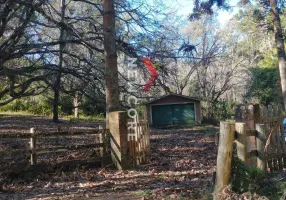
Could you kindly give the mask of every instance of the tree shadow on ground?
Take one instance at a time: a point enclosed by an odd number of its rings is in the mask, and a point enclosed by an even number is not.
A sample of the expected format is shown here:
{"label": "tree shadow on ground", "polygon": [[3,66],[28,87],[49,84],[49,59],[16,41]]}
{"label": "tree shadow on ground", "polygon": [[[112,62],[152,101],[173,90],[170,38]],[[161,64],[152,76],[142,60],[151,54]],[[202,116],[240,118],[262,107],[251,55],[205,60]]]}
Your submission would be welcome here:
{"label": "tree shadow on ground", "polygon": [[117,171],[111,167],[96,169],[92,168],[76,169],[72,171],[68,171],[59,170],[54,172],[44,173],[40,173],[29,179],[20,177],[3,180],[5,191],[1,196],[5,199],[58,199],[73,199],[77,198],[86,199],[104,199],[104,196],[110,196],[110,199],[120,196],[126,196],[126,199],[138,199],[138,196],[144,196],[148,199],[160,199],[171,196],[175,199],[204,199],[210,191],[212,187],[212,173],[215,166],[216,158],[216,149],[213,136],[207,136],[203,133],[190,130],[180,129],[151,129],[151,153],[150,162],[135,169],[131,170]]}

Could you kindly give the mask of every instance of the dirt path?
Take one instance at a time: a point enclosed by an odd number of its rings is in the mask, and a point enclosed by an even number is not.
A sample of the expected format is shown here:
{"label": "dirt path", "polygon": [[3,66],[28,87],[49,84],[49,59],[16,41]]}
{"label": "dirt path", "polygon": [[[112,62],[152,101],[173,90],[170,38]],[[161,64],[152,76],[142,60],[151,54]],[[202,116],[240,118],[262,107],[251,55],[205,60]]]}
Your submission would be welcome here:
{"label": "dirt path", "polygon": [[212,185],[212,173],[215,165],[216,157],[216,147],[214,143],[214,137],[201,131],[195,131],[192,129],[171,129],[167,130],[151,129],[151,150],[152,154],[150,163],[133,170],[117,171],[111,168],[97,169],[88,168],[90,169],[80,168],[70,172],[60,170],[52,173],[39,172],[34,174],[24,174],[20,176],[0,177],[0,182],[5,190],[0,193],[0,199],[77,199],[92,199],[96,200],[119,199],[129,200],[146,199],[208,199]]}

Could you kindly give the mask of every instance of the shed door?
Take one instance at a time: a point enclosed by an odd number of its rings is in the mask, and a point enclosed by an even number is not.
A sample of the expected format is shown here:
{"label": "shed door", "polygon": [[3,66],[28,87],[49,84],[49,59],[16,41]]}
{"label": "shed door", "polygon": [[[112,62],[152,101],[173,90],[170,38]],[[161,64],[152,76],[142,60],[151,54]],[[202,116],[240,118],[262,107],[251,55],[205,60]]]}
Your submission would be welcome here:
{"label": "shed door", "polygon": [[191,124],[195,122],[195,112],[194,105],[195,104],[192,103],[188,104],[181,104],[161,105],[153,105],[152,108],[152,121],[154,126],[160,126],[181,125],[187,125]]}
{"label": "shed door", "polygon": [[172,119],[173,117],[173,112],[172,105],[155,105],[157,106],[152,106],[152,118],[153,126],[164,126],[173,125]]}

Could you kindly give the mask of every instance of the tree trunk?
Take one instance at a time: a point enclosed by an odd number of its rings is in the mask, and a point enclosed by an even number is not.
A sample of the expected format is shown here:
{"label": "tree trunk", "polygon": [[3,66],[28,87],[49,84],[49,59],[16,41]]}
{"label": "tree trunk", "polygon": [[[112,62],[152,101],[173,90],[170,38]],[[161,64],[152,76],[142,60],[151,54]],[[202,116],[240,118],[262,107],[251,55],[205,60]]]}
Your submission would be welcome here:
{"label": "tree trunk", "polygon": [[106,78],[106,127],[109,128],[108,121],[108,112],[117,110],[120,108],[119,95],[118,77],[117,56],[116,44],[115,21],[115,17],[114,0],[102,0],[103,8],[103,16],[104,38],[104,46],[105,56]]}
{"label": "tree trunk", "polygon": [[[61,43],[60,44],[59,61],[58,70],[55,83],[54,86],[54,92],[53,111],[53,121],[55,122],[59,122],[59,103],[60,95],[61,77],[61,71],[63,63],[63,51],[65,44]],[[65,11],[65,0],[61,0],[61,23],[60,32],[60,36],[59,40],[62,41],[64,40],[64,33],[65,31],[63,25],[62,27],[62,23],[64,23]]]}
{"label": "tree trunk", "polygon": [[59,73],[57,76],[57,79],[54,86],[54,93],[53,108],[53,121],[55,122],[59,122],[59,108],[58,110],[59,103],[60,87],[60,79],[61,75]]}
{"label": "tree trunk", "polygon": [[284,108],[286,111],[286,69],[285,50],[284,41],[282,31],[281,24],[278,7],[277,6],[277,0],[270,0],[271,12],[273,22],[274,26],[275,40],[278,56],[279,68],[281,82],[282,94],[283,98]]}
{"label": "tree trunk", "polygon": [[74,98],[74,116],[75,118],[79,118],[79,103],[80,105],[79,101],[78,92],[76,92]]}

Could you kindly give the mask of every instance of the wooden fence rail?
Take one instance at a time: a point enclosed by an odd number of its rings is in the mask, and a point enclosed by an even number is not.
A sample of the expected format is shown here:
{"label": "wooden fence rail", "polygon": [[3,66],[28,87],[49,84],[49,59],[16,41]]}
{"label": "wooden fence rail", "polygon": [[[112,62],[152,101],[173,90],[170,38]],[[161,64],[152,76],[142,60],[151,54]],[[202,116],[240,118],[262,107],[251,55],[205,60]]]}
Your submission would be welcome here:
{"label": "wooden fence rail", "polygon": [[95,128],[95,130],[79,131],[67,131],[51,132],[47,132],[23,133],[8,133],[0,134],[0,139],[9,138],[30,138],[34,136],[38,137],[46,137],[63,136],[74,136],[89,135],[102,134],[102,130],[100,129],[96,130]]}
{"label": "wooden fence rail", "polygon": [[[113,162],[118,169],[128,168],[140,165],[148,162],[150,155],[150,145],[149,126],[147,120],[147,118],[141,119],[137,116],[132,122],[131,127],[128,121],[127,112],[121,111],[110,112],[110,117],[113,119],[109,129],[107,130],[102,127],[95,130],[83,131],[68,131],[46,132],[40,132],[32,127],[29,133],[14,133],[0,134],[0,140],[9,139],[18,139],[29,140],[29,148],[24,149],[0,150],[0,158],[17,156],[20,154],[26,154],[30,156],[30,162],[25,164],[32,166],[42,165],[44,163],[38,163],[39,159],[39,155],[46,154],[64,152],[94,148],[94,149],[98,149],[99,156],[95,158],[91,158],[88,162],[91,160],[101,160],[101,165],[110,164]],[[55,138],[57,140],[66,136],[86,136],[88,135],[98,135],[98,141],[93,143],[76,145],[77,144],[58,146],[60,145],[49,147],[39,147],[39,139],[43,138]],[[84,163],[84,160],[71,160],[72,163]],[[68,164],[69,160],[62,163]],[[47,163],[49,165],[54,165],[54,163]],[[55,163],[57,166],[61,163]],[[53,140],[55,139],[48,139]]]}
{"label": "wooden fence rail", "polygon": [[[284,134],[284,130],[280,129],[276,130],[275,134],[271,135],[271,131],[267,133],[266,124],[256,124],[256,130],[249,130],[245,129],[245,124],[241,123],[236,123],[236,127],[240,127],[240,130],[236,129],[235,135],[237,146],[237,153],[239,158],[247,165],[249,165],[248,160],[253,157],[257,157],[257,162],[256,167],[260,168],[265,172],[269,169],[270,172],[274,171],[283,170],[283,166],[286,167],[286,150],[282,147],[286,145],[285,144]],[[256,141],[256,149],[250,150],[250,152],[247,148],[247,137],[254,136]],[[269,142],[267,145],[267,141]]]}
{"label": "wooden fence rail", "polygon": [[[255,113],[248,110],[241,112],[244,113],[251,113],[250,117],[246,116],[244,122],[221,122],[220,127],[220,132],[217,162],[216,185],[216,189],[229,184],[231,166],[227,164],[230,162],[233,149],[233,143],[235,141],[238,158],[247,166],[253,166],[261,169],[264,173],[278,171],[282,171],[286,166],[286,149],[284,127],[283,123],[284,117],[280,108],[270,106],[267,108],[255,105],[254,107]],[[244,106],[244,108],[252,108],[248,106]],[[252,144],[250,149],[249,142],[253,143]],[[253,158],[257,159],[253,163]],[[234,140],[231,138],[234,137]],[[230,127],[234,126],[234,128]],[[250,138],[254,138],[254,140]]]}
{"label": "wooden fence rail", "polygon": [[[37,156],[41,154],[46,154],[60,152],[65,152],[70,151],[87,149],[94,148],[99,148],[100,156],[96,158],[92,158],[96,161],[100,160],[102,165],[104,165],[104,162],[110,158],[110,156],[107,151],[106,134],[107,130],[102,127],[98,127],[100,128],[90,131],[63,132],[37,132],[34,127],[30,129],[30,133],[21,133],[1,134],[0,139],[12,139],[17,138],[26,139],[30,139],[30,149],[20,149],[12,150],[0,151],[0,159],[7,157],[15,156],[21,154],[30,154],[30,165],[37,165]],[[82,136],[85,135],[99,135],[99,142],[95,143],[76,145],[70,145],[60,146],[45,148],[37,147],[37,139],[51,137],[74,136]],[[76,162],[84,163],[84,160],[73,160],[69,161],[64,161],[65,164],[72,163],[78,163]],[[88,162],[90,162],[90,158]],[[60,165],[60,163],[57,164]]]}

